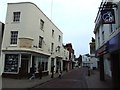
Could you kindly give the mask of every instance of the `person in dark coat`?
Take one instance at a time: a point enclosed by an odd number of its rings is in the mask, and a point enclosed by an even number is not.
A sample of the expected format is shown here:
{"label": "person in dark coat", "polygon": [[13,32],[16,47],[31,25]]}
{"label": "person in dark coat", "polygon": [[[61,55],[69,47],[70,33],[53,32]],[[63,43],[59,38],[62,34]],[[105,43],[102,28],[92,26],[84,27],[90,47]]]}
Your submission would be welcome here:
{"label": "person in dark coat", "polygon": [[42,65],[39,64],[38,69],[39,74],[39,78],[42,79]]}
{"label": "person in dark coat", "polygon": [[55,77],[54,76],[54,67],[56,66],[52,66],[51,69],[51,74],[52,72],[51,78]]}
{"label": "person in dark coat", "polygon": [[30,80],[35,79],[35,75],[36,69],[35,67],[32,67],[30,73],[31,77],[29,78]]}

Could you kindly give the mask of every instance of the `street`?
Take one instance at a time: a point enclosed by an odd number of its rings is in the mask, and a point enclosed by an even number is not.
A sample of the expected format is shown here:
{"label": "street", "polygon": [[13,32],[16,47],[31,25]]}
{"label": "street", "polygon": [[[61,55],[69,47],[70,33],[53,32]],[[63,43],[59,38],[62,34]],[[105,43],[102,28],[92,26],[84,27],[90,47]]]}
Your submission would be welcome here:
{"label": "street", "polygon": [[80,69],[75,69],[63,75],[62,75],[61,79],[59,78],[57,78],[46,83],[41,85],[36,86],[35,88],[87,88],[88,87],[85,79],[85,75],[88,75],[86,74],[84,69],[82,69],[78,68]]}

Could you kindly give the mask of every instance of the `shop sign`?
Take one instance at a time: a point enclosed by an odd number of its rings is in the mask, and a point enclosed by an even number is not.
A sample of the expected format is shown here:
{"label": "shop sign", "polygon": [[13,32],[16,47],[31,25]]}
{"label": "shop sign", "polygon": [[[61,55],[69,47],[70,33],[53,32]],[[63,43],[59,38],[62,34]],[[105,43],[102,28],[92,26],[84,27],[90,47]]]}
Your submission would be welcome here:
{"label": "shop sign", "polygon": [[96,55],[96,56],[100,56],[105,54],[108,53],[108,44],[107,42],[104,46],[97,50]]}
{"label": "shop sign", "polygon": [[105,24],[115,24],[115,20],[114,9],[104,9],[106,10],[101,10],[101,15],[102,23]]}

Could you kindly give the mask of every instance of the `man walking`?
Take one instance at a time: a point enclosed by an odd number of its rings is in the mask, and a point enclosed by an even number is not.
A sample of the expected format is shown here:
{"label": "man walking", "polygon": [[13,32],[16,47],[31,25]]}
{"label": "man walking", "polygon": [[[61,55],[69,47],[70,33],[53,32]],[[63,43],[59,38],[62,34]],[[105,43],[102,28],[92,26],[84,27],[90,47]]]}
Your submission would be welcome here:
{"label": "man walking", "polygon": [[38,66],[39,78],[42,79],[42,65],[39,64]]}

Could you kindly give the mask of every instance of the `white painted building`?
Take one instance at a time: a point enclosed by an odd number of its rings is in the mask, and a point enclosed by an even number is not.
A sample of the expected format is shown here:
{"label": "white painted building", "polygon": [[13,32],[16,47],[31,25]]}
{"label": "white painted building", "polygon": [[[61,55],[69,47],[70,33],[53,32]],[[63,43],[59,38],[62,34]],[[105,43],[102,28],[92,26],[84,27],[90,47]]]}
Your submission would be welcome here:
{"label": "white painted building", "polygon": [[91,62],[90,61],[90,57],[86,56],[87,55],[82,55],[82,66],[85,67],[90,67]]}
{"label": "white painted building", "polygon": [[95,54],[90,54],[90,68],[93,69],[97,69],[98,67],[98,60],[95,56]]}
{"label": "white painted building", "polygon": [[55,66],[55,70],[56,72],[59,68],[63,69],[63,60],[66,61],[68,61],[68,52],[63,46],[63,34],[55,25],[34,3],[28,2],[21,2],[19,3],[8,3],[6,18],[5,25],[5,29],[3,38],[2,49],[2,58],[1,56],[3,66],[2,69],[3,74],[20,75],[26,75],[26,77],[28,73],[30,73],[31,68],[35,67],[36,69],[36,74],[38,71],[38,64],[42,65],[44,74],[50,74],[51,72],[51,68],[54,64]]}
{"label": "white painted building", "polygon": [[[112,78],[113,83],[115,87],[119,87],[120,79],[119,74],[120,76],[120,46],[119,48],[120,44],[120,16],[119,18],[120,14],[120,0],[111,0],[111,3],[110,0],[102,0],[100,7],[101,7],[98,12],[95,22],[95,28],[94,30],[96,42],[96,55],[98,58],[100,62],[100,79],[105,81],[106,77],[108,77]],[[106,10],[104,9],[108,10],[106,9],[112,9],[114,11],[114,15],[113,14],[111,18],[113,18],[113,16],[115,16],[115,23],[109,24],[111,23],[107,24],[102,23],[101,12],[101,10]],[[108,8],[109,7],[111,8]]]}
{"label": "white painted building", "polygon": [[[0,22],[0,67],[2,66],[1,57],[1,48],[3,36],[4,28],[4,23]],[[0,69],[0,76],[2,73],[1,70],[2,72],[1,68]]]}

